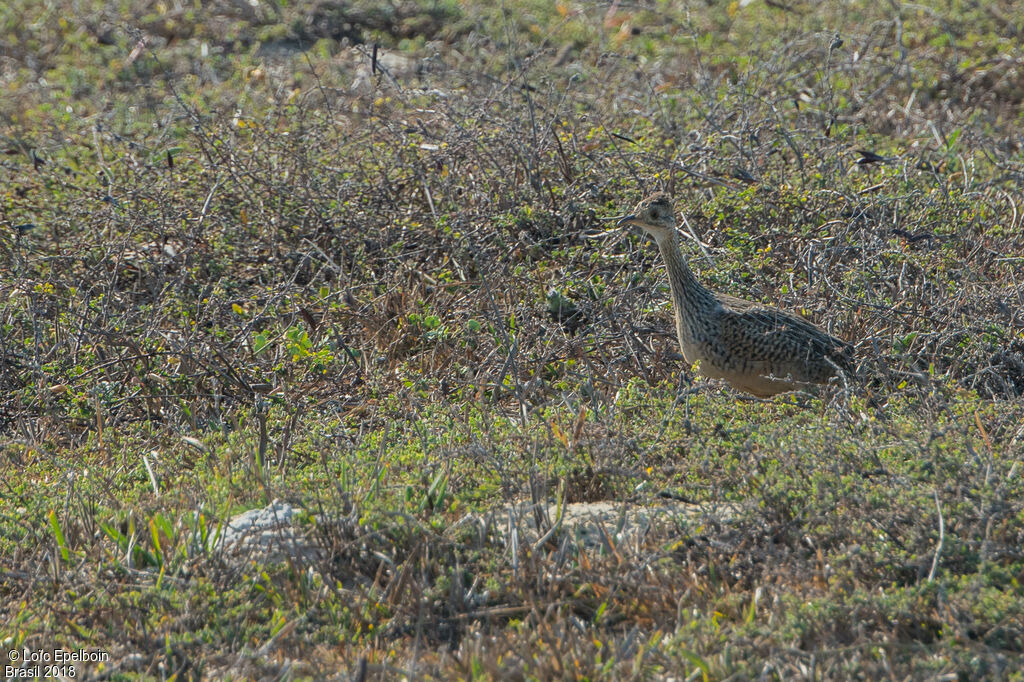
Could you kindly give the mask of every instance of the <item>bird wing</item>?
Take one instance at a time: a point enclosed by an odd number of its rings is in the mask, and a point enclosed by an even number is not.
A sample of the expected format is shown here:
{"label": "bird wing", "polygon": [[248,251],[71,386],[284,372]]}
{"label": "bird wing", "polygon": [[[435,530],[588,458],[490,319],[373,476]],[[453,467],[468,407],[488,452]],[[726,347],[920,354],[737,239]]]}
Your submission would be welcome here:
{"label": "bird wing", "polygon": [[720,319],[719,331],[722,345],[733,353],[745,358],[753,369],[777,376],[792,376],[795,380],[822,381],[834,374],[835,365],[849,372],[852,366],[852,348],[841,340],[828,334],[802,318],[781,310],[757,306],[744,301],[745,309],[729,306],[733,302],[723,300],[723,309]]}

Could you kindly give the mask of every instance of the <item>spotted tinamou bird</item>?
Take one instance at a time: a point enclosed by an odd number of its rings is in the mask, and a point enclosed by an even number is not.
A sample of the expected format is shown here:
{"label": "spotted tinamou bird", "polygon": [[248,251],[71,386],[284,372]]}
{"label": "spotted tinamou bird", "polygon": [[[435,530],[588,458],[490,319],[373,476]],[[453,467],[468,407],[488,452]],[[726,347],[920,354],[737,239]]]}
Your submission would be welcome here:
{"label": "spotted tinamou bird", "polygon": [[617,224],[638,226],[654,238],[658,245],[667,270],[674,307],[677,335],[685,361],[692,364],[698,361],[701,373],[709,377],[723,379],[734,388],[760,397],[764,397],[826,383],[841,372],[848,375],[853,373],[852,347],[800,317],[781,310],[710,291],[696,279],[680,249],[672,205],[665,195],[656,194],[641,201],[631,214],[620,219]]}

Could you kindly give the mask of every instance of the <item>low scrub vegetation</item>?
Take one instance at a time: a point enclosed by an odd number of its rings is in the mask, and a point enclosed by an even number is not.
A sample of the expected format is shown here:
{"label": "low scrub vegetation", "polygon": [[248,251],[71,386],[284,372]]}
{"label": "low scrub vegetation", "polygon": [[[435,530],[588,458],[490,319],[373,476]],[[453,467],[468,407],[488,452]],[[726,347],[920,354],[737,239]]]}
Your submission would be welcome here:
{"label": "low scrub vegetation", "polygon": [[[1021,139],[1024,63],[1018,49],[1024,16],[1014,3],[580,2],[198,2],[10,0],[0,9],[0,633],[5,650],[103,650],[110,660],[78,664],[79,678],[776,679],[1018,679],[1024,656],[1024,214]],[[664,272],[652,243],[607,221],[653,190],[674,197],[693,270],[712,289],[796,311],[856,346],[859,375],[819,392],[755,401],[697,375],[678,354]],[[316,551],[280,555],[231,553],[212,541],[232,516],[276,500],[301,508],[295,529]],[[586,504],[622,510],[600,520]]]}

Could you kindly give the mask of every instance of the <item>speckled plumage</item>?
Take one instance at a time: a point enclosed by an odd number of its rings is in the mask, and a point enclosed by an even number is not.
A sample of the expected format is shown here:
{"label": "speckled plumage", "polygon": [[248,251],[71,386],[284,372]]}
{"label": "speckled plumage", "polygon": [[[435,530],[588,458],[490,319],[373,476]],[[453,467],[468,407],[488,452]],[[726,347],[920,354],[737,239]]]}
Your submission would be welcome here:
{"label": "speckled plumage", "polygon": [[688,363],[700,362],[700,371],[708,377],[723,379],[736,389],[763,397],[825,383],[840,371],[852,372],[852,349],[849,344],[828,334],[802,318],[790,313],[708,290],[696,280],[680,250],[672,206],[664,195],[656,194],[639,203],[632,214],[621,219],[618,223],[641,227],[656,240],[665,263],[673,301],[678,339],[684,357]]}

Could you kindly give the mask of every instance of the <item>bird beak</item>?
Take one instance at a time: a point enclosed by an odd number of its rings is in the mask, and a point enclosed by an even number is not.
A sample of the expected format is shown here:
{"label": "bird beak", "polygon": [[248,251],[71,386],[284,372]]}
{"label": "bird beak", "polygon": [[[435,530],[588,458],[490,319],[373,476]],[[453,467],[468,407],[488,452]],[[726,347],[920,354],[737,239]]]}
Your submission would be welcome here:
{"label": "bird beak", "polygon": [[628,215],[619,219],[616,224],[617,227],[621,227],[633,224],[637,217],[636,215]]}

